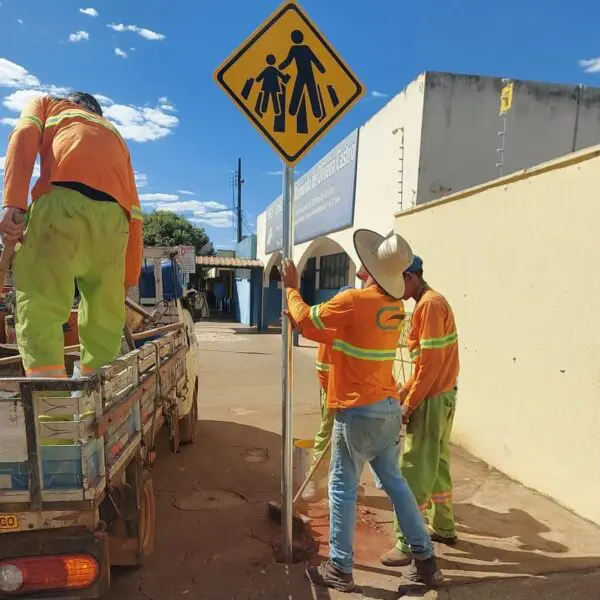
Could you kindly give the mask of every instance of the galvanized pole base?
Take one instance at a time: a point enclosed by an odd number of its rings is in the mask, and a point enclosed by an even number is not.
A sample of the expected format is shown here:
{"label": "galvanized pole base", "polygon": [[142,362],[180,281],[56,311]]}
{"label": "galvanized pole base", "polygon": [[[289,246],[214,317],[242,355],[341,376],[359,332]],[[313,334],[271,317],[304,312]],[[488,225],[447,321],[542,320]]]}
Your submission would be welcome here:
{"label": "galvanized pole base", "polygon": [[[289,319],[282,319],[282,472],[281,490],[282,500],[283,553],[286,564],[293,564],[293,330]],[[294,234],[294,169],[284,164],[282,209],[283,227],[282,259],[293,258]],[[287,308],[285,289],[283,289],[282,307]]]}

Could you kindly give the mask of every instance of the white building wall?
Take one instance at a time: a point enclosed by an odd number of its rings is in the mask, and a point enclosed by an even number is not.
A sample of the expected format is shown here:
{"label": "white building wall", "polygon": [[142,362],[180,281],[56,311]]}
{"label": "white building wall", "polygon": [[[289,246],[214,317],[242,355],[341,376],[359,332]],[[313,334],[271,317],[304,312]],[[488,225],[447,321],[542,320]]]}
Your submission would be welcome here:
{"label": "white building wall", "polygon": [[[418,195],[417,203],[421,204],[499,177],[501,173],[496,165],[500,157],[497,151],[501,141],[498,133],[503,127],[499,109],[502,79],[496,78],[427,72],[425,79],[425,95]],[[514,81],[513,106],[507,115],[507,131],[505,140],[504,175],[509,174],[571,152],[600,142],[600,99],[598,90],[572,86],[519,81]]]}

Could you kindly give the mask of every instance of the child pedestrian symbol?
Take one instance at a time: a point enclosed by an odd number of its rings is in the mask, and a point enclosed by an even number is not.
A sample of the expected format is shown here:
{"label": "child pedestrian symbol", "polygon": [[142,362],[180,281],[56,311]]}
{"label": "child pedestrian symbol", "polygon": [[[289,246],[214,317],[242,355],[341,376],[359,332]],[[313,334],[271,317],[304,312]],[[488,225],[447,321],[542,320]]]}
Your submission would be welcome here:
{"label": "child pedestrian symbol", "polygon": [[279,115],[286,109],[282,102],[282,81],[285,85],[289,80],[290,76],[283,73],[275,66],[276,57],[270,53],[266,58],[267,67],[257,76],[256,82],[262,84],[255,110],[261,117],[267,112],[270,100],[271,101],[275,115]]}

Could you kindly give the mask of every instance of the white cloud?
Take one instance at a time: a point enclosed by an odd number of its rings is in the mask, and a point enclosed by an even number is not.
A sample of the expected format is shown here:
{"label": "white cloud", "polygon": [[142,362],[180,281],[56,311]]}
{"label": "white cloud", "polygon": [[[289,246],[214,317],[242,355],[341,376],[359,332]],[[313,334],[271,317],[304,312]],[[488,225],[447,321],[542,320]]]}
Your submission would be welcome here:
{"label": "white cloud", "polygon": [[115,124],[125,139],[141,142],[151,141],[164,138],[171,133],[174,128],[178,125],[179,121],[177,117],[165,113],[158,108],[143,107],[128,105],[114,104],[104,108],[104,114],[108,118]]}
{"label": "white cloud", "polygon": [[4,58],[0,58],[0,86],[13,88],[39,86],[41,81],[32,75],[23,67]]}
{"label": "white cloud", "polygon": [[194,192],[187,190],[177,190],[178,194],[187,195],[194,195]]}
{"label": "white cloud", "polygon": [[270,176],[274,177],[277,176],[281,176],[283,175],[283,171],[279,170],[280,171],[271,171],[267,172],[267,175]]}
{"label": "white cloud", "polygon": [[[125,139],[140,142],[145,142],[159,140],[170,134],[179,123],[179,119],[158,106],[145,106],[127,105],[115,103],[111,98],[101,94],[95,94],[103,108],[105,116],[112,121]],[[3,106],[12,112],[21,112],[32,99],[49,94],[64,96],[69,93],[70,89],[58,86],[43,84],[23,67],[5,59],[0,58],[0,87],[19,88],[6,96],[1,101]],[[14,123],[14,118],[4,117],[0,120],[0,124],[9,125]]]}
{"label": "white cloud", "polygon": [[17,19],[18,24],[23,25],[24,21],[21,19]]}
{"label": "white cloud", "polygon": [[195,217],[188,219],[192,224],[203,227],[208,226],[219,228],[231,228],[233,225],[233,215],[232,211],[213,214],[207,214],[206,216],[197,218]]}
{"label": "white cloud", "polygon": [[0,124],[9,126],[13,127],[17,124],[19,119],[17,118],[10,118],[6,117],[4,118],[0,118]]}
{"label": "white cloud", "polygon": [[140,199],[146,206],[148,210],[169,211],[182,215],[193,224],[202,227],[208,226],[220,228],[228,228],[232,227],[233,219],[233,210],[220,202],[213,201],[181,200],[177,194],[163,194],[157,193],[155,194],[144,194],[140,195]]}
{"label": "white cloud", "polygon": [[371,96],[375,98],[388,98],[389,96],[389,94],[374,90],[371,92]]}
{"label": "white cloud", "polygon": [[115,48],[114,51],[115,55],[123,58],[127,58],[128,57],[127,53],[119,48]]}
{"label": "white cloud", "polygon": [[69,35],[69,42],[74,43],[80,42],[85,40],[85,41],[89,40],[89,33],[85,31],[78,31]]}
{"label": "white cloud", "polygon": [[85,15],[93,17],[98,17],[99,15],[98,11],[96,9],[92,8],[81,8],[80,7],[79,12]]}
{"label": "white cloud", "polygon": [[110,98],[104,95],[96,93],[97,94],[93,94],[94,96],[97,100],[102,106],[109,106],[113,104],[114,104],[113,100]]}
{"label": "white cloud", "polygon": [[583,68],[585,72],[590,73],[596,73],[600,72],[600,57],[590,59],[583,59],[579,61],[579,65]]}
{"label": "white cloud", "polygon": [[5,107],[10,110],[16,112],[20,112],[28,105],[30,101],[38,97],[43,96],[47,93],[39,89],[25,89],[21,90],[18,90],[5,97],[2,102]]}
{"label": "white cloud", "polygon": [[148,182],[148,178],[146,174],[135,171],[134,174],[135,178],[135,182],[138,189],[146,187]]}
{"label": "white cloud", "polygon": [[175,194],[157,193],[146,193],[139,196],[141,202],[175,202],[179,200],[179,196]]}
{"label": "white cloud", "polygon": [[155,41],[161,41],[165,39],[164,35],[145,28],[141,28],[137,26],[133,25],[128,25],[111,23],[106,26],[110,28],[117,32],[124,32],[128,31],[136,33],[142,37],[148,40]]}
{"label": "white cloud", "polygon": [[158,102],[161,109],[167,111],[171,112],[175,112],[175,108],[173,104],[167,97],[164,96],[159,98]]}

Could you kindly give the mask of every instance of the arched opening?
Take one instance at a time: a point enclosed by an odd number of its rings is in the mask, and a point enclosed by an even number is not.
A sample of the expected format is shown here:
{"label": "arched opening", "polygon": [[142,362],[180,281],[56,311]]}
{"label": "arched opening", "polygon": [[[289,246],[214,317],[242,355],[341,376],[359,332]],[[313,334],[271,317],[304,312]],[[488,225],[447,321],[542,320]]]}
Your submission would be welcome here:
{"label": "arched opening", "polygon": [[324,236],[313,241],[298,260],[298,268],[301,273],[301,292],[304,299],[308,304],[317,304],[331,299],[341,287],[348,285],[354,285],[356,272],[356,265],[342,246],[331,238]]}
{"label": "arched opening", "polygon": [[281,279],[279,268],[281,264],[282,257],[280,252],[274,252],[269,259],[264,270],[263,283],[263,327],[276,326],[280,326],[280,320],[282,309],[282,302]]}

